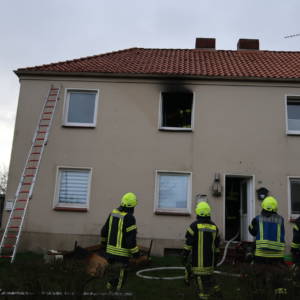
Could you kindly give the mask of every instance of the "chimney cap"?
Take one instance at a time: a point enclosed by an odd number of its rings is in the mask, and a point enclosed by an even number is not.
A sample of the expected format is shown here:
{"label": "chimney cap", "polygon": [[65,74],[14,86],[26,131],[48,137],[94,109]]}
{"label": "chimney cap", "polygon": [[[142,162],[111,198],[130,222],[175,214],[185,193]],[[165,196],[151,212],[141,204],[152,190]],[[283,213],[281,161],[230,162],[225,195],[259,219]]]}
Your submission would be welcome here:
{"label": "chimney cap", "polygon": [[210,50],[215,50],[216,40],[215,38],[196,38],[195,48],[197,49]]}
{"label": "chimney cap", "polygon": [[259,39],[248,39],[240,38],[238,41],[237,46],[237,50],[259,50]]}

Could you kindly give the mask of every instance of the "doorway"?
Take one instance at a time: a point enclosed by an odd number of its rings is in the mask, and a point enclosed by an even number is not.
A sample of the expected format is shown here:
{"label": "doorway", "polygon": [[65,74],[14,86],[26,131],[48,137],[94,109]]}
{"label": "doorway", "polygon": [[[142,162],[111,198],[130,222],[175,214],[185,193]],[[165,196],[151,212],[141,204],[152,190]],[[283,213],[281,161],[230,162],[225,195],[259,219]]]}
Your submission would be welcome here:
{"label": "doorway", "polygon": [[235,240],[242,241],[251,241],[252,238],[248,231],[248,226],[250,225],[251,221],[254,216],[254,204],[253,181],[253,176],[242,176],[226,175],[225,178],[225,240],[229,240],[235,236],[239,231],[239,237]]}

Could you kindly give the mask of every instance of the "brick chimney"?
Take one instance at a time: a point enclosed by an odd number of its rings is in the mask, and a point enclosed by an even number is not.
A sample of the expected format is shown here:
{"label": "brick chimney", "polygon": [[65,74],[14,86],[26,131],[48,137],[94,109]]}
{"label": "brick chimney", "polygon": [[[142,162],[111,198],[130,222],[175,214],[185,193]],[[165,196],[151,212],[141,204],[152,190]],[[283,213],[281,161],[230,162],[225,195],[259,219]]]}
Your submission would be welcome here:
{"label": "brick chimney", "polygon": [[257,39],[239,39],[238,42],[237,46],[237,50],[259,50],[259,40]]}
{"label": "brick chimney", "polygon": [[211,50],[215,50],[215,38],[196,38],[196,42],[195,47],[196,49]]}

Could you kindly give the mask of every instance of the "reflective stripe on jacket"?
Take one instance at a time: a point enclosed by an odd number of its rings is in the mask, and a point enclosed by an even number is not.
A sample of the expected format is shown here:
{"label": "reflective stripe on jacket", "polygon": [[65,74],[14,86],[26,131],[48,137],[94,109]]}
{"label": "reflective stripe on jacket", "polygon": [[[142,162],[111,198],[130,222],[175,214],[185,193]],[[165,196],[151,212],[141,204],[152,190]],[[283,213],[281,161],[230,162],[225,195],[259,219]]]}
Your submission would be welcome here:
{"label": "reflective stripe on jacket", "polygon": [[192,251],[192,273],[199,275],[207,275],[212,273],[214,269],[215,253],[218,252],[218,248],[220,240],[217,226],[211,221],[209,217],[198,217],[197,221],[193,222],[187,230],[186,235],[186,241],[184,247],[184,251]]}
{"label": "reflective stripe on jacket", "polygon": [[[293,226],[293,237],[291,245],[291,251],[294,252],[299,252],[300,250],[300,226],[297,221],[297,223]],[[300,217],[299,219],[299,224],[300,222]]]}
{"label": "reflective stripe on jacket", "polygon": [[250,233],[255,236],[256,240],[256,247],[255,254],[256,256],[274,258],[280,258],[284,256],[285,240],[284,222],[283,218],[276,213],[264,213],[254,218],[249,228]]}
{"label": "reflective stripe on jacket", "polygon": [[129,213],[126,209],[120,207],[120,208],[112,211],[102,229],[101,234],[101,241],[107,243],[106,249],[106,253],[113,256],[118,257],[123,257],[127,258],[140,251],[136,244],[136,240],[137,228],[133,214]]}

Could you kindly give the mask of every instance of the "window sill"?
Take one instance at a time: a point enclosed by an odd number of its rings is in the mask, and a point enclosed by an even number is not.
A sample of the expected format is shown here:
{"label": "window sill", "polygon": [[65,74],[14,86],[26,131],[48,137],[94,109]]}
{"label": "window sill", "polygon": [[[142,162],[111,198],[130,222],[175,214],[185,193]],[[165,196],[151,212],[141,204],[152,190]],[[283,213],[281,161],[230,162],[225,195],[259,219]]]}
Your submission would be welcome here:
{"label": "window sill", "polygon": [[155,211],[155,215],[162,215],[177,216],[191,216],[191,214],[187,212],[174,212],[168,211],[170,212],[166,211]]}
{"label": "window sill", "polygon": [[83,208],[69,207],[55,207],[54,210],[57,211],[64,211],[79,212],[87,212],[88,210],[87,208]]}
{"label": "window sill", "polygon": [[289,136],[296,135],[300,135],[300,131],[288,131],[285,133]]}
{"label": "window sill", "polygon": [[62,127],[71,128],[96,128],[96,125],[90,124],[63,124]]}
{"label": "window sill", "polygon": [[193,130],[192,128],[188,128],[174,127],[161,127],[160,126],[159,131],[168,131],[183,132],[192,132]]}

